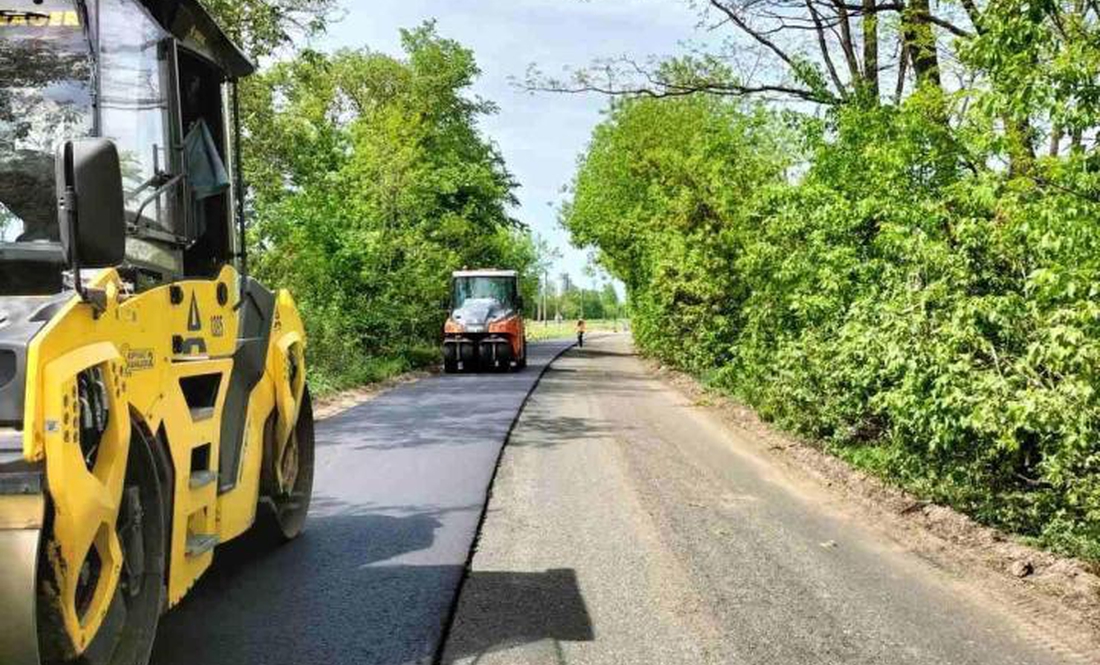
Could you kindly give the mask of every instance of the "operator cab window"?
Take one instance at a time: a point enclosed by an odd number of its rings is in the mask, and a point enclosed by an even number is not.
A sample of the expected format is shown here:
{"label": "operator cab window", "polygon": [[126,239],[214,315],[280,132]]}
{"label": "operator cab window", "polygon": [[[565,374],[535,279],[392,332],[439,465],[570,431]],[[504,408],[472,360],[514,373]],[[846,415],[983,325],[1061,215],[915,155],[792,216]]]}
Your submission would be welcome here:
{"label": "operator cab window", "polygon": [[0,295],[51,294],[62,290],[62,260],[58,222],[54,159],[56,146],[62,139],[92,136],[94,129],[94,92],[91,42],[87,38],[84,19],[75,0],[6,0],[0,13],[0,108]]}
{"label": "operator cab window", "polygon": [[101,132],[103,136],[115,140],[120,155],[129,224],[142,230],[168,238],[182,237],[183,233],[178,188],[162,188],[171,177],[170,88],[161,49],[163,42],[171,37],[133,0],[99,0],[99,24],[101,109]]}
{"label": "operator cab window", "polygon": [[222,92],[223,77],[219,71],[201,58],[181,49],[179,56],[179,82],[181,118],[184,137],[183,153],[189,191],[191,216],[187,235],[193,242],[184,254],[184,271],[187,276],[212,277],[230,260],[232,227],[230,190],[231,184],[228,169],[226,128]]}

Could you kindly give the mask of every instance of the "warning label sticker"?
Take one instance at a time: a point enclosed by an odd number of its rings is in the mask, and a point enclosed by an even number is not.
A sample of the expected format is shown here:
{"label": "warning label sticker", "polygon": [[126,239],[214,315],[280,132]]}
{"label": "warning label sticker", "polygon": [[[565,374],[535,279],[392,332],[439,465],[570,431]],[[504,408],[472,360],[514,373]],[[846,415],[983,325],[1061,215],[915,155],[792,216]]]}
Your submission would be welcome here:
{"label": "warning label sticker", "polygon": [[0,9],[0,27],[22,28],[75,27],[81,27],[80,14],[76,11],[55,11],[47,13],[17,11]]}

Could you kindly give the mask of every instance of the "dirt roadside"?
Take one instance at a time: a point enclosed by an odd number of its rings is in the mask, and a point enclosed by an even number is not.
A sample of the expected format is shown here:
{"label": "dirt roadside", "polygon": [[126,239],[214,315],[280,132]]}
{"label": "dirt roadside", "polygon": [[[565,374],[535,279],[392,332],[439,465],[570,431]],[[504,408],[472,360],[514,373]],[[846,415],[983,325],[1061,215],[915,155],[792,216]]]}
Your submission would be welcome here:
{"label": "dirt roadside", "polygon": [[1100,663],[1100,571],[1084,562],[1055,555],[1021,543],[1017,538],[979,524],[949,507],[929,503],[854,468],[808,442],[779,431],[761,420],[750,408],[706,388],[690,376],[647,359],[647,368],[690,400],[696,407],[709,412],[758,448],[754,452],[777,463],[788,472],[821,486],[855,515],[901,547],[917,555],[961,581],[978,588],[1011,608],[1023,619],[1018,627],[1057,650],[1096,656],[1088,662]]}

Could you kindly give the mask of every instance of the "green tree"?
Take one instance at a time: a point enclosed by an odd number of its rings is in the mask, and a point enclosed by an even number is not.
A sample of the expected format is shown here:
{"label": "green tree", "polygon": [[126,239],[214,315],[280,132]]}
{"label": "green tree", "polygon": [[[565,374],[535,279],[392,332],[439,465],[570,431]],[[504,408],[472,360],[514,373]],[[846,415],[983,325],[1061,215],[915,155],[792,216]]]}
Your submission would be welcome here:
{"label": "green tree", "polygon": [[437,345],[451,271],[465,266],[501,266],[521,270],[525,295],[532,303],[537,287],[537,249],[527,230],[509,215],[515,184],[496,148],[479,133],[477,119],[496,110],[491,103],[466,95],[479,72],[471,52],[455,42],[441,38],[430,24],[403,33],[404,59],[367,51],[341,51],[331,56],[309,51],[269,69],[250,90],[252,140],[265,160],[250,162],[255,222],[251,232],[255,269],[271,283],[292,288],[308,320],[313,366],[334,385],[370,378],[371,365],[357,367],[357,359],[396,358],[404,362],[422,357],[415,349]]}
{"label": "green tree", "polygon": [[[643,351],[702,375],[787,428],[814,437],[835,453],[934,500],[951,503],[987,523],[1001,526],[1062,552],[1100,561],[1100,235],[1094,232],[1100,209],[1096,157],[1084,146],[1037,159],[1024,169],[1004,135],[991,129],[1009,114],[1034,118],[1045,96],[990,87],[956,124],[942,123],[940,93],[914,94],[899,105],[841,105],[822,118],[772,113],[714,96],[616,100],[581,163],[564,221],[577,243],[599,249],[602,263],[628,287],[636,341]],[[990,70],[1014,62],[1016,38],[982,38],[971,43]],[[1049,66],[1015,73],[1052,94],[1050,57],[1034,55]]]}
{"label": "green tree", "polygon": [[614,103],[608,121],[597,129],[574,185],[575,197],[564,211],[563,220],[577,244],[599,248],[601,264],[625,284],[635,311],[635,338],[645,348],[686,367],[701,369],[728,355],[737,324],[741,291],[731,277],[736,245],[733,236],[737,220],[749,212],[746,204],[755,190],[781,182],[790,157],[782,147],[786,139],[766,112],[736,101],[705,97],[691,97],[672,100],[632,99]]}
{"label": "green tree", "polygon": [[337,0],[202,0],[203,5],[214,15],[228,35],[249,54],[256,59],[271,55],[281,49],[293,47],[296,41],[321,34],[334,17],[338,5]]}

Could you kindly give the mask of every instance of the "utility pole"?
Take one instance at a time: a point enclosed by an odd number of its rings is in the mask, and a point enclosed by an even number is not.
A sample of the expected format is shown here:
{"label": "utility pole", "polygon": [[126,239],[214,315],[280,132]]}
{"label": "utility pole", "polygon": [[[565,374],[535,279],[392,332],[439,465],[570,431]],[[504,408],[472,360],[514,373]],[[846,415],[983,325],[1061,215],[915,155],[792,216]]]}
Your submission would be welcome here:
{"label": "utility pole", "polygon": [[561,307],[561,298],[557,297],[555,301],[555,319],[556,321],[560,320],[561,316],[560,305]]}
{"label": "utility pole", "polygon": [[572,290],[572,283],[568,272],[563,272],[561,275],[561,297],[559,297],[558,313],[559,317],[561,315],[560,306],[561,301],[566,297],[567,297]]}

